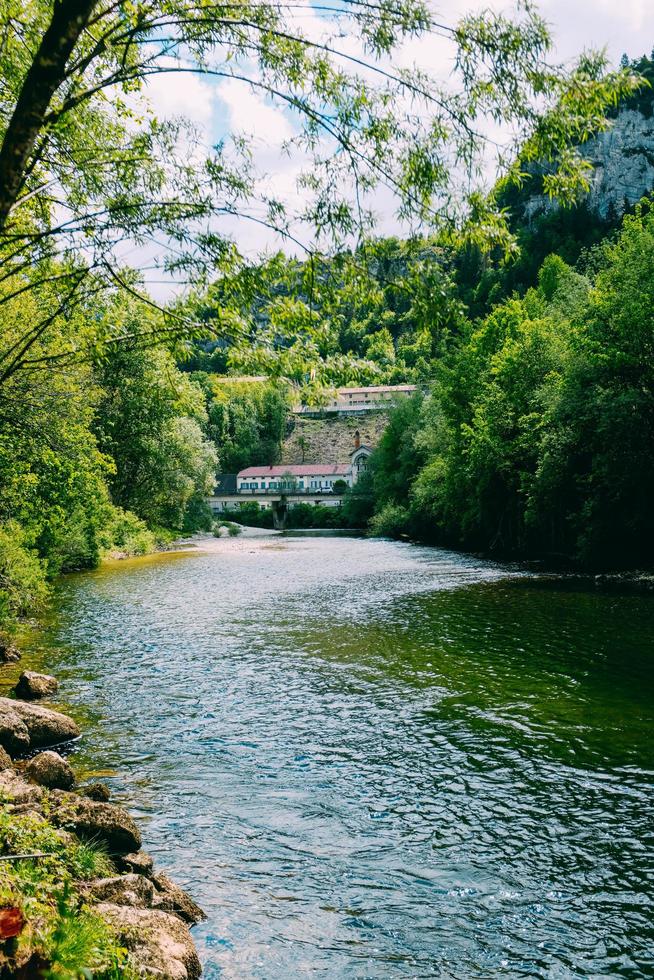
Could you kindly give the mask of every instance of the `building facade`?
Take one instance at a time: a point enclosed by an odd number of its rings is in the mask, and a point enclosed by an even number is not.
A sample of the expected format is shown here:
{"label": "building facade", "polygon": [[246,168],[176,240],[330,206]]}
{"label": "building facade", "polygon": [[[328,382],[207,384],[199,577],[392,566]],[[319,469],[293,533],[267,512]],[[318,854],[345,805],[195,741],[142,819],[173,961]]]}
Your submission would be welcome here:
{"label": "building facade", "polygon": [[337,480],[352,486],[351,466],[347,464],[299,464],[293,465],[253,466],[238,472],[236,480],[237,493],[247,493],[253,491],[284,491],[333,492],[333,487]]}
{"label": "building facade", "polygon": [[305,464],[261,466],[250,466],[235,474],[219,474],[214,492],[208,502],[215,513],[233,510],[253,500],[266,509],[283,498],[290,504],[303,502],[336,507],[341,506],[343,494],[347,488],[353,487],[366,469],[372,448],[361,444],[358,431],[355,437],[355,444],[348,463],[336,464]]}
{"label": "building facade", "polygon": [[344,387],[337,389],[334,395],[322,406],[315,406],[297,405],[293,410],[295,414],[308,415],[319,415],[325,413],[339,413],[351,415],[388,408],[397,400],[412,396],[416,391],[418,386],[409,384],[399,385],[350,387]]}

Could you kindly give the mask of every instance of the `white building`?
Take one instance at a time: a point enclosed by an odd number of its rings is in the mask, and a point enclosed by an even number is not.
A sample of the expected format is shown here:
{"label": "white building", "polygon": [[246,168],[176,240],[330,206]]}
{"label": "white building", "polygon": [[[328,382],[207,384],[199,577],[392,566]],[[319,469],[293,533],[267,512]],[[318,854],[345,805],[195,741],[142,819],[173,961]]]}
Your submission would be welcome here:
{"label": "white building", "polygon": [[344,387],[337,389],[333,397],[320,407],[300,405],[294,409],[295,414],[313,414],[341,412],[351,414],[358,414],[362,412],[377,410],[391,406],[396,400],[412,396],[416,391],[418,386],[410,384],[397,385],[352,387]]}
{"label": "white building", "polygon": [[350,464],[304,464],[288,465],[259,466],[250,466],[237,474],[237,494],[257,491],[332,492],[335,481],[345,482],[348,486],[352,486],[352,473]]}
{"label": "white building", "polygon": [[226,511],[254,499],[264,508],[283,498],[290,503],[305,502],[330,506],[340,506],[345,488],[354,486],[366,468],[372,449],[361,442],[357,431],[349,463],[337,464],[319,464],[313,463],[247,467],[234,476],[225,475],[219,478],[216,488],[209,502],[214,512]]}

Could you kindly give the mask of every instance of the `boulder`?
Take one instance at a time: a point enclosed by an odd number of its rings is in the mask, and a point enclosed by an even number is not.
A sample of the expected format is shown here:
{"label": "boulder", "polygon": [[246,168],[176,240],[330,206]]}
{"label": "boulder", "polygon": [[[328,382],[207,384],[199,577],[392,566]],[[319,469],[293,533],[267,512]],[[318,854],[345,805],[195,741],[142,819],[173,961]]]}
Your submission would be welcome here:
{"label": "boulder", "polygon": [[0,632],[0,663],[11,663],[19,661],[21,658],[21,654],[13,642],[13,641],[5,632]]}
{"label": "boulder", "polygon": [[103,902],[121,906],[125,905],[140,908],[152,908],[154,895],[154,886],[151,880],[139,874],[129,873],[128,874],[94,880],[82,886],[85,895],[94,902]]}
{"label": "boulder", "polygon": [[141,837],[137,826],[131,816],[122,808],[110,803],[103,803],[55,790],[52,795],[53,801],[53,809],[52,820],[58,825],[86,839],[103,841],[112,854],[126,854],[141,849]]}
{"label": "boulder", "polygon": [[0,747],[0,771],[12,768],[12,762],[11,758],[7,752],[4,748]]}
{"label": "boulder", "polygon": [[124,855],[118,857],[116,863],[119,870],[126,872],[131,872],[148,877],[152,875],[154,863],[152,857],[144,851],[137,852]]}
{"label": "boulder", "polygon": [[69,717],[56,711],[32,704],[0,697],[0,744],[13,755],[31,748],[38,748],[55,745],[79,737],[80,731],[76,723]]}
{"label": "boulder", "polygon": [[12,755],[17,755],[28,750],[30,745],[30,739],[27,727],[18,713],[11,706],[15,703],[6,699],[0,699],[0,745]]}
{"label": "boulder", "polygon": [[48,697],[56,693],[58,689],[58,682],[54,676],[30,671],[22,671],[15,688],[16,697],[23,699],[30,700]]}
{"label": "boulder", "polygon": [[201,974],[201,965],[187,926],[177,916],[158,910],[136,908],[108,903],[101,903],[94,910],[105,919],[117,934],[120,944],[128,950],[136,973],[145,976],[155,976],[161,980],[198,980]]}
{"label": "boulder", "polygon": [[84,796],[97,802],[108,802],[110,799],[110,791],[108,786],[101,782],[93,782],[79,789],[79,793]]}
{"label": "boulder", "polygon": [[38,810],[39,803],[44,794],[43,789],[28,782],[12,768],[0,770],[0,795],[3,799],[3,802],[7,801],[12,803],[15,809],[24,805],[29,809]]}
{"label": "boulder", "polygon": [[68,762],[55,751],[44,751],[33,757],[26,765],[24,771],[28,778],[39,785],[52,789],[70,790],[74,786],[75,782],[74,772]]}
{"label": "boulder", "polygon": [[173,913],[192,925],[207,918],[203,911],[183,889],[173,882],[164,872],[154,874],[152,879],[157,890],[154,896],[154,906],[163,910]]}

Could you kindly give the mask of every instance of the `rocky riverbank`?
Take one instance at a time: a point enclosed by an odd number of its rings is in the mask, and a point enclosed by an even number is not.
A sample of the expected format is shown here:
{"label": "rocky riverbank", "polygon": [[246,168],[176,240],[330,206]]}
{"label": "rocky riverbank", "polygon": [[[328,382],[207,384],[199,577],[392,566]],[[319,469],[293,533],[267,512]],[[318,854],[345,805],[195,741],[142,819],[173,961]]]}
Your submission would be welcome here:
{"label": "rocky riverbank", "polygon": [[[55,678],[24,671],[15,689],[16,698],[0,698],[0,977],[35,978],[52,975],[115,978],[157,977],[161,980],[194,980],[201,975],[201,967],[189,929],[205,916],[193,899],[154,866],[152,858],[141,849],[141,834],[127,810],[111,802],[108,788],[102,782],[78,786],[69,760],[56,751],[82,734],[72,718],[33,702],[43,695],[50,697],[57,687]],[[6,650],[8,660],[16,659],[14,650]]]}

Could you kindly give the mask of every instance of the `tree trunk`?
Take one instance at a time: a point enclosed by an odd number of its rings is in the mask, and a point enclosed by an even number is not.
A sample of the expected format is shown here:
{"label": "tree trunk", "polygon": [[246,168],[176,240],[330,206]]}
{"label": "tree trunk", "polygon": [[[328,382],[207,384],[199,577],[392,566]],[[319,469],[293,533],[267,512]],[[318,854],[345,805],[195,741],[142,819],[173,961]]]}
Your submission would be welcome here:
{"label": "tree trunk", "polygon": [[11,210],[17,199],[26,169],[53,95],[65,79],[66,65],[81,35],[98,0],[55,0],[52,17],[26,75],[0,150],[0,234],[4,231]]}

